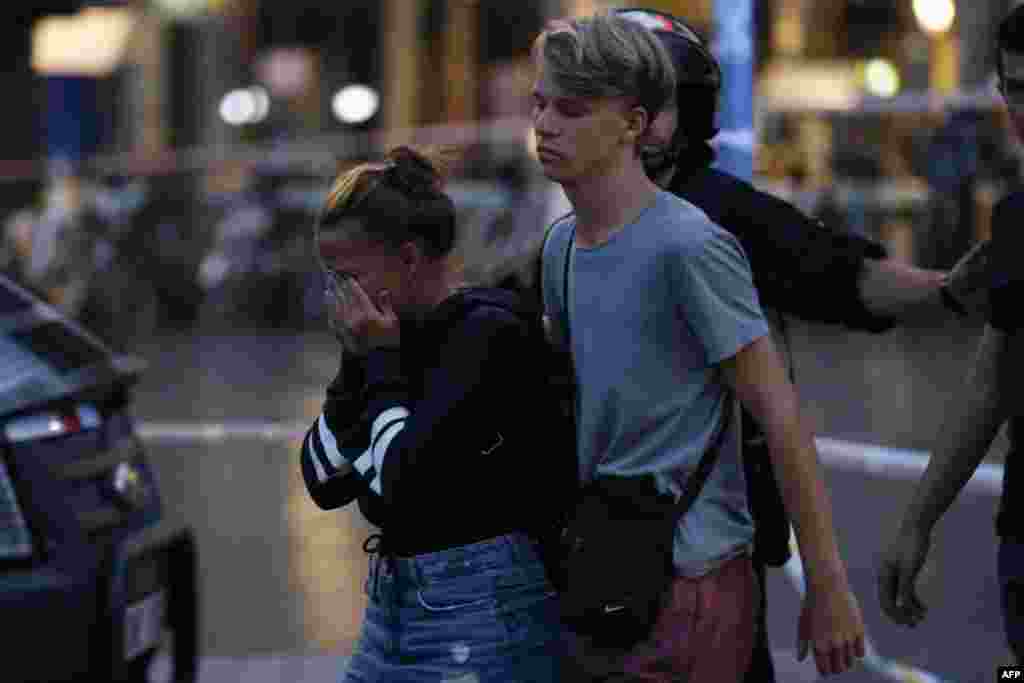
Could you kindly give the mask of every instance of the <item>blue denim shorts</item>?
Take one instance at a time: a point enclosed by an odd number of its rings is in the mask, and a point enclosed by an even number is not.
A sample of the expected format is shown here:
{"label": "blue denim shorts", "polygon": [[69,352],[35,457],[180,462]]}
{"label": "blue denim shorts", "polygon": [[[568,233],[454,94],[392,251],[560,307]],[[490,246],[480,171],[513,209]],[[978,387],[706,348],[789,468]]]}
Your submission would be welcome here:
{"label": "blue denim shorts", "polygon": [[998,553],[998,569],[1005,631],[1009,647],[1019,662],[1024,662],[1024,542],[1005,539],[1000,542]]}
{"label": "blue denim shorts", "polygon": [[534,541],[523,535],[514,534],[411,558],[375,557],[367,584],[369,600],[359,641],[343,680],[352,683],[500,683],[519,682],[542,683],[558,681],[564,646],[556,595],[548,580]]}

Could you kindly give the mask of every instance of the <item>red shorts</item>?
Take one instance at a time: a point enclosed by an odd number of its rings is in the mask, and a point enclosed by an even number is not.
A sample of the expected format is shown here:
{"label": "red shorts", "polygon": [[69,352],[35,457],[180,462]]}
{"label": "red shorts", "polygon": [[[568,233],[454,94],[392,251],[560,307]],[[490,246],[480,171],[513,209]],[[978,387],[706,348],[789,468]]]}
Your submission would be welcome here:
{"label": "red shorts", "polygon": [[696,579],[681,577],[674,580],[650,637],[629,651],[598,648],[584,638],[569,633],[569,655],[563,680],[567,682],[668,683],[684,680],[688,683],[739,683],[749,667],[756,634],[760,592],[750,558],[742,556],[729,561],[719,569]]}

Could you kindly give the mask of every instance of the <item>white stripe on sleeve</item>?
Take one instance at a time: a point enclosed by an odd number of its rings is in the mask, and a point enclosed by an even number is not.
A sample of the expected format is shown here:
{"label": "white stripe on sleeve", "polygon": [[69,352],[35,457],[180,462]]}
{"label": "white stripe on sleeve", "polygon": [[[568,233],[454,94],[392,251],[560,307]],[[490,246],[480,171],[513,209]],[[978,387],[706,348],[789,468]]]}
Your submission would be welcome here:
{"label": "white stripe on sleeve", "polygon": [[411,414],[405,407],[395,407],[382,412],[374,421],[371,430],[371,446],[373,462],[379,477],[383,470],[384,457],[391,440],[405,427],[405,419]]}
{"label": "white stripe on sleeve", "polygon": [[322,413],[317,420],[320,438],[322,444],[328,459],[336,468],[340,468],[346,460],[338,448],[337,442],[333,434],[327,426],[325,415]]}
{"label": "white stripe on sleeve", "polygon": [[322,482],[327,481],[328,477],[315,451],[313,440],[312,428],[306,435],[304,448],[305,456],[312,462],[318,482]]}
{"label": "white stripe on sleeve", "polygon": [[362,474],[365,474],[373,465],[372,451],[368,449],[353,462],[353,466]]}

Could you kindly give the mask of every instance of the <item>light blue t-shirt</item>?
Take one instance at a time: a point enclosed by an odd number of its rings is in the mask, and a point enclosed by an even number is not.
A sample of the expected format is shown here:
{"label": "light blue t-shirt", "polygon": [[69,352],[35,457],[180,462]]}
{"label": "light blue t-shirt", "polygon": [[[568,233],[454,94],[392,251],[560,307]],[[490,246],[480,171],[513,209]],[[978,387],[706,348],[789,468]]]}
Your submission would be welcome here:
{"label": "light blue t-shirt", "polygon": [[[581,481],[590,481],[596,474],[630,476],[654,473],[662,489],[678,494],[716,434],[727,400],[733,400],[716,365],[770,332],[758,301],[748,261],[738,241],[692,204],[661,190],[653,204],[605,243],[592,249],[571,245],[568,312],[571,346],[578,388],[578,447]],[[734,410],[721,452],[699,498],[677,527],[674,558],[677,568],[687,576],[700,576],[751,550],[754,530],[748,509],[739,438],[739,410]],[[543,250],[543,290],[545,310],[561,339],[566,339],[562,329],[564,265],[576,217],[570,215],[556,223]]]}

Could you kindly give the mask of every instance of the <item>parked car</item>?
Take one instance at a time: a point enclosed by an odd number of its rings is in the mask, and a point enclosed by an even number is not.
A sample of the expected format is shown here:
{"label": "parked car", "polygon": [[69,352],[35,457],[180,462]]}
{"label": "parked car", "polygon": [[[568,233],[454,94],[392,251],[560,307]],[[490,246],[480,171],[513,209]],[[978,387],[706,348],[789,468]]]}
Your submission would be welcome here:
{"label": "parked car", "polygon": [[0,609],[5,627],[0,651],[4,681],[144,681],[162,678],[182,683],[196,680],[197,630],[196,552],[191,529],[171,527],[165,522],[156,479],[131,415],[132,389],[145,365],[140,359],[115,354],[97,338],[7,278],[0,276]]}

